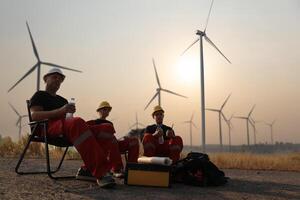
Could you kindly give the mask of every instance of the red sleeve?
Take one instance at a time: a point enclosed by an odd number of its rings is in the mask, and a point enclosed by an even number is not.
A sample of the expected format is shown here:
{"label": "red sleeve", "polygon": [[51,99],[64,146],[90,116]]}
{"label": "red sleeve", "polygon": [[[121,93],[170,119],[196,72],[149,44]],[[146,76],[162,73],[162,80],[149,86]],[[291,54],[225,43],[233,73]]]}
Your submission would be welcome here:
{"label": "red sleeve", "polygon": [[85,124],[92,126],[92,125],[96,125],[96,124],[95,120],[90,120],[85,122],[87,123]]}

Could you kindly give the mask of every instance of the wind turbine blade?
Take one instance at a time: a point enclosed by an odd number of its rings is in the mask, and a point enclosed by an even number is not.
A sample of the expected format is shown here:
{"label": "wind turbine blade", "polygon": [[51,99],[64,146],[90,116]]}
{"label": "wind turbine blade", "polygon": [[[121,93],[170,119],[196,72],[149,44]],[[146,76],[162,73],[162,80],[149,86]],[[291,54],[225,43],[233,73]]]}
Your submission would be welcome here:
{"label": "wind turbine blade", "polygon": [[40,61],[39,55],[38,54],[37,49],[34,42],[31,32],[27,21],[26,24],[30,37],[33,49],[35,55],[38,61]]}
{"label": "wind turbine blade", "polygon": [[147,108],[156,97],[157,95],[158,97],[158,92],[155,93],[155,94],[149,102],[144,109],[145,111]]}
{"label": "wind turbine blade", "polygon": [[252,113],[256,105],[254,105],[250,111],[248,115],[249,118]]}
{"label": "wind turbine blade", "polygon": [[235,116],[232,118],[245,119],[249,119],[246,117]]}
{"label": "wind turbine blade", "polygon": [[156,78],[159,88],[161,88],[161,86],[159,78],[156,67],[155,62],[153,57],[152,60],[155,72]]}
{"label": "wind turbine blade", "polygon": [[220,110],[207,108],[204,110],[207,110],[215,112],[220,112]]}
{"label": "wind turbine blade", "polygon": [[222,111],[221,114],[223,118],[226,122],[228,121],[226,117]]}
{"label": "wind turbine blade", "polygon": [[212,41],[205,35],[204,37],[206,41],[216,49],[227,61],[231,64],[230,60],[224,55]]}
{"label": "wind turbine blade", "polygon": [[214,1],[215,0],[212,0],[210,8],[206,22],[205,28],[204,31],[205,33],[206,31],[209,20],[212,8]]}
{"label": "wind turbine blade", "polygon": [[198,128],[194,123],[193,121],[192,124],[195,128]]}
{"label": "wind turbine blade", "polygon": [[25,75],[12,86],[8,91],[9,92],[17,85],[26,77],[35,70],[35,69],[38,65],[38,63],[34,65]]}
{"label": "wind turbine blade", "polygon": [[222,110],[231,96],[231,95],[230,93],[221,107],[220,111],[221,110]]}
{"label": "wind turbine blade", "polygon": [[8,101],[8,103],[10,106],[19,117],[21,116],[14,106],[10,103]]}
{"label": "wind turbine blade", "polygon": [[166,89],[161,89],[161,90],[166,92],[169,93],[182,97],[187,98],[186,96],[176,93]]}
{"label": "wind turbine blade", "polygon": [[16,126],[18,126],[19,122],[20,124],[21,118],[19,117],[16,123]]}
{"label": "wind turbine blade", "polygon": [[185,49],[181,55],[181,56],[185,54],[185,52],[189,50],[192,46],[200,40],[199,38],[197,39],[190,45]]}
{"label": "wind turbine blade", "polygon": [[192,121],[194,116],[194,111],[191,117],[190,121]]}
{"label": "wind turbine blade", "polygon": [[51,63],[47,62],[41,62],[41,64],[42,64],[55,67],[67,70],[78,72],[82,73],[82,71],[70,68],[66,67]]}

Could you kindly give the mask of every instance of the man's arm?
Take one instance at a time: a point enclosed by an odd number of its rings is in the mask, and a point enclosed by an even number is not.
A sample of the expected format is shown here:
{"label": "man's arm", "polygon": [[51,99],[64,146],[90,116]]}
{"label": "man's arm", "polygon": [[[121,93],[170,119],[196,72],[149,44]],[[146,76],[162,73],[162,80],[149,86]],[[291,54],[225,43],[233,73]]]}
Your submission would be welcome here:
{"label": "man's arm", "polygon": [[74,113],[76,110],[75,106],[71,104],[66,104],[60,108],[53,110],[49,111],[45,111],[44,112],[43,107],[39,106],[33,106],[30,108],[32,119],[33,121],[37,121],[41,120],[50,119],[64,118],[65,114],[68,113]]}

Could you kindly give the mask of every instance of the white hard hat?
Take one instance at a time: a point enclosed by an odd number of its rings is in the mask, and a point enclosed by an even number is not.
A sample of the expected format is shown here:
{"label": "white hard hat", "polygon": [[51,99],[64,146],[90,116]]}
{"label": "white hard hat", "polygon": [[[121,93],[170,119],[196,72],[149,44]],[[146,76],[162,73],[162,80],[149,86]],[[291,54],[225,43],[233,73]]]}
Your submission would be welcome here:
{"label": "white hard hat", "polygon": [[65,76],[62,71],[63,70],[61,70],[58,68],[53,68],[51,69],[45,74],[43,78],[44,78],[45,81],[45,79],[48,75],[55,74],[55,73],[60,74],[63,78],[64,81]]}

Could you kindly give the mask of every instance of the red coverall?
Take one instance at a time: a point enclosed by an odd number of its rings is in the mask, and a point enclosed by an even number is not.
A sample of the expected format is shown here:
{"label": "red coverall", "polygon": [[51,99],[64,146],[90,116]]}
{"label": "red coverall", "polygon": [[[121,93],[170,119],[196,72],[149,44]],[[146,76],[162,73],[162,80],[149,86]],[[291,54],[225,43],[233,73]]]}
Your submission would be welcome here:
{"label": "red coverall", "polygon": [[[172,138],[169,138],[165,136],[164,142],[163,144],[159,144],[158,139],[158,137],[151,135],[154,133],[149,133],[145,132],[143,139],[144,152],[144,156],[152,157],[153,156],[157,156],[168,157],[172,159],[173,163],[179,160],[180,158],[180,154],[182,150],[183,146],[183,142],[181,137],[180,136],[176,136]],[[165,132],[164,135],[166,134]],[[147,131],[147,127],[146,130]]]}
{"label": "red coverall", "polygon": [[[95,120],[91,120],[86,123],[90,126],[92,130],[96,127],[100,126],[103,128],[102,131],[98,137],[97,141],[105,148],[103,149],[109,149],[109,152],[105,152],[107,153],[111,168],[112,171],[119,171],[123,169],[123,165],[121,155],[121,153],[128,151],[128,162],[137,162],[137,161],[139,154],[139,143],[137,138],[127,137],[122,138],[118,140],[117,140],[115,136],[114,137],[115,130],[112,123],[108,121],[107,123],[99,123],[97,124]],[[106,137],[111,138],[110,140],[104,139],[102,139]]]}
{"label": "red coverall", "polygon": [[52,136],[56,137],[62,135],[73,144],[81,156],[83,160],[85,165],[96,178],[99,178],[109,171],[111,164],[107,158],[109,152],[113,147],[112,139],[108,139],[104,141],[97,139],[102,132],[108,129],[106,126],[100,125],[88,126],[86,122],[82,119],[78,117],[73,118],[56,120],[49,121],[48,126],[48,133]]}

